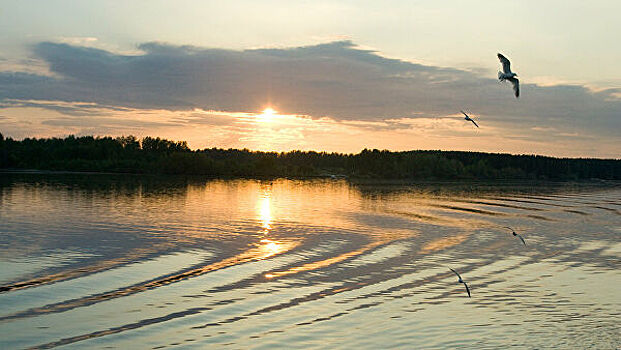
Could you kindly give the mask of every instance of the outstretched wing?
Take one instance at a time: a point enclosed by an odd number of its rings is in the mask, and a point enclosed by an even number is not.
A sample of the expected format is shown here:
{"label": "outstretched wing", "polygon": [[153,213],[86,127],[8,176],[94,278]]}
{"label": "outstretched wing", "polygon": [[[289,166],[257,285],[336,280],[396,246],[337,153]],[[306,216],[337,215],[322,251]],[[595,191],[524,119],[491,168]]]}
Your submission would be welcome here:
{"label": "outstretched wing", "polygon": [[506,57],[499,53],[497,55],[503,67],[503,69],[504,73],[508,74],[512,73],[510,67],[510,62]]}
{"label": "outstretched wing", "polygon": [[461,280],[461,276],[456,271],[449,267],[450,270],[457,275],[460,280]]}
{"label": "outstretched wing", "polygon": [[472,119],[462,110],[460,110],[461,113],[465,115],[465,120],[471,121],[476,127],[479,127],[476,122]]}
{"label": "outstretched wing", "polygon": [[520,91],[519,90],[519,80],[516,78],[507,78],[507,80],[508,80],[512,83],[514,92],[517,99],[518,98],[519,98]]}
{"label": "outstretched wing", "polygon": [[462,283],[465,285],[466,289],[467,292],[469,297],[471,297],[470,289],[469,289],[468,285],[464,282]]}
{"label": "outstretched wing", "polygon": [[521,235],[517,234],[517,235],[524,245],[526,245],[525,241]]}

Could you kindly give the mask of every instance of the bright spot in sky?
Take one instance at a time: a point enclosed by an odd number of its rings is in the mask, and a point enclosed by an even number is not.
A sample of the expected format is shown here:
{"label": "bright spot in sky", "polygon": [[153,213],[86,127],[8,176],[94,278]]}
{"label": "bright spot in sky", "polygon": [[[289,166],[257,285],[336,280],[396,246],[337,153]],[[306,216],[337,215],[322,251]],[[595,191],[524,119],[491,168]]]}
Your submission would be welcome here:
{"label": "bright spot in sky", "polygon": [[268,122],[272,121],[274,117],[277,113],[273,108],[267,107],[269,108],[264,109],[262,113],[263,114],[258,115],[258,119],[263,122]]}

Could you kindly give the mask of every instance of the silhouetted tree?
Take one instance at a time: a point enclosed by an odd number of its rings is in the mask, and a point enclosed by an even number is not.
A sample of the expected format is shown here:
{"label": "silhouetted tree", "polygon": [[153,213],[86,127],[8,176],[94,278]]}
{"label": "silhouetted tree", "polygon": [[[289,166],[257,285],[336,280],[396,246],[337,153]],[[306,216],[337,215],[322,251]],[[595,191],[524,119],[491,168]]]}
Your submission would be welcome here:
{"label": "silhouetted tree", "polygon": [[28,138],[19,141],[4,137],[0,132],[0,168],[8,168],[89,171],[176,174],[192,174],[212,176],[313,176],[340,174],[355,177],[405,179],[534,179],[571,180],[596,178],[603,179],[621,179],[621,160],[607,159],[575,159],[525,155],[495,154],[475,152],[440,151],[417,151],[395,152],[365,149],[357,154],[347,154],[307,151],[275,152],[258,152],[245,149],[219,149],[215,148],[192,151],[186,143],[151,137],[140,139],[130,135],[115,138],[90,136],[40,139]]}

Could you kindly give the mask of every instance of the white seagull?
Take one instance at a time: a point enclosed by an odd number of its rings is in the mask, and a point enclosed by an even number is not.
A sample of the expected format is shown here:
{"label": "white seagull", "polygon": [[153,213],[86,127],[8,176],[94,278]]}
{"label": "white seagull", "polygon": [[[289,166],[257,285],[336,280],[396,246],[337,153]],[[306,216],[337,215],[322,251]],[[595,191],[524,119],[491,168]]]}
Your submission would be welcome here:
{"label": "white seagull", "polygon": [[507,228],[511,230],[513,235],[513,236],[517,236],[522,242],[525,246],[526,245],[525,241],[521,235],[516,233],[511,227],[506,226],[505,228]]}
{"label": "white seagull", "polygon": [[510,61],[506,57],[499,53],[497,55],[501,63],[503,68],[503,72],[498,71],[498,77],[500,81],[508,80],[512,83],[516,98],[519,98],[519,80],[514,77],[518,77],[516,73],[511,72],[510,65]]}
{"label": "white seagull", "polygon": [[467,292],[469,297],[471,297],[470,291],[468,285],[463,280],[461,276],[456,271],[449,267],[448,267],[452,272],[456,274],[459,280],[458,281],[459,283],[463,283],[465,285],[466,289]]}
{"label": "white seagull", "polygon": [[461,109],[461,113],[465,115],[465,120],[470,121],[478,128],[479,127],[476,122],[472,119],[462,110]]}

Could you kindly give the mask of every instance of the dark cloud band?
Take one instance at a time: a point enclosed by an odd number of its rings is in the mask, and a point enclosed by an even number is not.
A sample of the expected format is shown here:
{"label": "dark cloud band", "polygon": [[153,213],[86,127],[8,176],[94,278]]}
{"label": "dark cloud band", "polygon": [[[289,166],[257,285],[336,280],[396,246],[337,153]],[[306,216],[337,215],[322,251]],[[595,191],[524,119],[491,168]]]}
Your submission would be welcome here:
{"label": "dark cloud band", "polygon": [[[493,75],[488,77],[469,71],[429,66],[383,57],[376,52],[358,48],[348,40],[318,45],[279,49],[261,49],[240,51],[151,43],[139,45],[143,53],[136,55],[122,55],[94,48],[47,42],[36,44],[33,52],[48,64],[54,77],[18,72],[0,72],[0,102],[10,99],[85,102],[124,108],[186,110],[195,108],[236,112],[251,112],[260,110],[267,103],[273,103],[280,111],[315,116],[327,116],[343,120],[383,120],[392,118],[447,115],[466,108],[475,114],[512,121],[541,121],[545,125],[565,123],[606,133],[620,128],[621,102],[618,89],[610,89],[594,93],[585,87],[564,85],[542,87],[528,83],[528,78],[523,78],[523,95],[520,100],[511,99],[511,88],[500,84]],[[496,60],[492,53],[489,60]]]}

